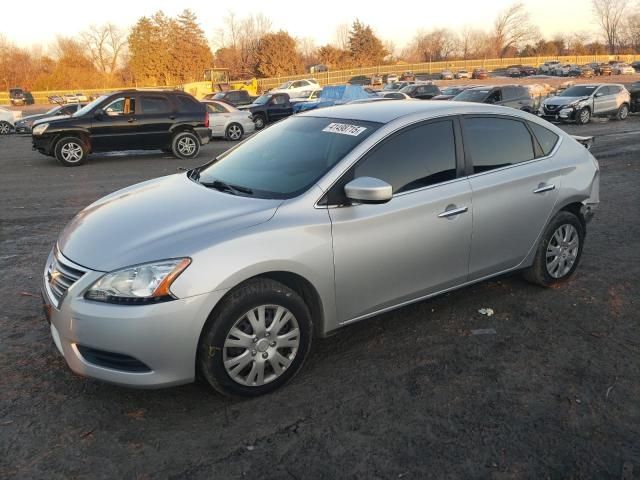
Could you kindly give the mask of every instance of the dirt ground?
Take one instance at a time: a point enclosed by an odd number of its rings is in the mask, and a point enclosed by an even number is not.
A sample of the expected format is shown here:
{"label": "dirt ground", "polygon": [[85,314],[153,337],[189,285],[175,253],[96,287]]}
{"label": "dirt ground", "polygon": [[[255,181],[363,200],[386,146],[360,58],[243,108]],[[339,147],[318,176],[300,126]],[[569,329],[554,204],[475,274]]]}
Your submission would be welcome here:
{"label": "dirt ground", "polygon": [[[566,127],[569,131],[596,135],[595,153],[601,164],[601,207],[589,228],[582,261],[573,280],[557,289],[542,289],[525,283],[518,275],[504,276],[350,326],[329,339],[318,341],[300,375],[286,387],[266,397],[242,401],[225,399],[197,384],[156,391],[128,390],[73,375],[54,347],[38,296],[45,259],[63,225],[79,210],[101,196],[135,182],[175,172],[176,167],[192,166],[200,162],[175,160],[157,152],[94,156],[84,167],[67,169],[31,150],[29,136],[0,137],[0,270],[4,275],[0,288],[0,479],[96,479],[225,479],[229,478],[292,479],[601,479],[640,478],[640,164],[640,116],[623,122],[598,120],[584,127]],[[230,146],[217,140],[203,150],[206,159]],[[496,334],[473,335],[475,329],[494,329]],[[485,306],[496,312],[490,318],[477,312]]]}

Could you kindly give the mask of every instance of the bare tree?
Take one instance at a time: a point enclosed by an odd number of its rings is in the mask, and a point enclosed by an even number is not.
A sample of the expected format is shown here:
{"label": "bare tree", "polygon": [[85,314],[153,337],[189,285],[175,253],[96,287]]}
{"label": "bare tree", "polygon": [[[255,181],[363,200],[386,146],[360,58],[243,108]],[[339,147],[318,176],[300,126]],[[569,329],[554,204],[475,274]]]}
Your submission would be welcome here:
{"label": "bare tree", "polygon": [[625,12],[628,7],[628,0],[592,0],[593,9],[596,20],[608,45],[609,53],[614,54],[619,46],[621,30]]}
{"label": "bare tree", "polygon": [[335,46],[342,50],[349,50],[349,45],[350,31],[351,27],[349,23],[342,23],[336,27],[334,36],[335,40]]}
{"label": "bare tree", "polygon": [[81,37],[88,49],[93,63],[98,70],[104,73],[113,74],[118,66],[127,44],[127,33],[111,23],[109,23],[99,26],[92,25],[89,29],[81,34]]}
{"label": "bare tree", "polygon": [[490,48],[488,40],[488,36],[484,31],[473,28],[469,26],[464,26],[459,34],[458,47],[459,53],[464,60],[468,59],[481,58],[487,55]]}
{"label": "bare tree", "polygon": [[492,37],[495,54],[502,58],[510,51],[518,48],[528,41],[540,36],[537,28],[531,24],[528,12],[527,12],[523,3],[514,3],[509,7],[498,15],[494,22]]}

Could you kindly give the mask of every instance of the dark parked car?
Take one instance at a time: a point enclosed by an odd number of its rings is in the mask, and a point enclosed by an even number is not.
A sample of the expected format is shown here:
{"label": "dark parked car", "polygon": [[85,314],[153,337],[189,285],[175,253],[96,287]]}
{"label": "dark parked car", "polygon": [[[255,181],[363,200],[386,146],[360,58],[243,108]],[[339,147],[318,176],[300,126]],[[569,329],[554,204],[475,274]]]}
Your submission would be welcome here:
{"label": "dark parked car", "polygon": [[353,85],[360,85],[364,86],[367,85],[371,85],[371,77],[364,75],[359,75],[352,77],[349,79],[348,84]]}
{"label": "dark parked car", "polygon": [[432,100],[450,100],[466,89],[478,87],[478,85],[464,85],[462,86],[455,86],[444,88],[439,95],[433,97]]}
{"label": "dark parked car", "polygon": [[632,84],[628,89],[630,93],[630,111],[633,113],[640,113],[640,81],[639,81]]}
{"label": "dark parked car", "polygon": [[637,73],[640,73],[640,61],[635,61],[637,62],[633,62],[630,64],[634,69]]}
{"label": "dark parked car", "polygon": [[132,89],[115,92],[98,98],[79,110],[70,117],[39,120],[34,123],[32,130],[33,148],[46,155],[55,156],[63,166],[76,166],[84,163],[89,153],[96,152],[148,149],[159,149],[185,159],[196,158],[202,145],[208,143],[210,138],[209,119],[205,106],[189,94],[179,91],[155,90],[136,90]]}
{"label": "dark parked car", "polygon": [[9,97],[11,105],[25,105],[26,103],[25,92],[20,88],[13,88],[9,90]]}
{"label": "dark parked car", "polygon": [[252,104],[239,107],[242,110],[247,110],[252,114],[255,126],[258,130],[263,128],[268,124],[280,120],[293,114],[293,107],[290,101],[289,95],[285,93],[277,93],[273,94],[265,94],[257,98]]}
{"label": "dark parked car", "polygon": [[522,66],[520,69],[520,76],[526,76],[535,75],[538,73],[538,69],[536,67],[530,66]]}
{"label": "dark parked car", "polygon": [[488,78],[488,73],[486,69],[481,68],[477,68],[473,70],[472,75],[472,79],[484,79]]}
{"label": "dark parked car", "polygon": [[35,122],[45,119],[52,119],[59,116],[63,117],[72,115],[87,104],[83,104],[73,103],[75,104],[59,105],[52,108],[45,113],[26,116],[21,118],[20,120],[15,123],[15,129],[16,133],[30,133]]}
{"label": "dark parked car", "polygon": [[212,100],[221,101],[229,104],[235,106],[248,105],[252,103],[255,99],[255,97],[250,96],[248,91],[244,90],[229,90],[227,91],[214,93],[206,95],[202,100]]}
{"label": "dark parked car", "polygon": [[412,84],[404,87],[399,91],[408,95],[411,96],[409,97],[425,100],[431,99],[437,95],[439,95],[441,92],[437,85],[433,84]]}
{"label": "dark parked car", "polygon": [[520,85],[502,85],[491,87],[492,86],[471,88],[464,91],[453,98],[453,101],[461,101],[492,104],[514,108],[532,113],[536,110],[534,101],[531,96],[528,88]]}

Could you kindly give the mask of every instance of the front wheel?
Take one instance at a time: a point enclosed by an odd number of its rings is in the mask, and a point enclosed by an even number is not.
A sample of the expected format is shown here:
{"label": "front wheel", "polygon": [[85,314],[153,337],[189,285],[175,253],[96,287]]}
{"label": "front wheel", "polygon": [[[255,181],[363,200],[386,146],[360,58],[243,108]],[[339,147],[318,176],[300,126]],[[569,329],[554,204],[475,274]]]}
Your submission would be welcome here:
{"label": "front wheel", "polygon": [[7,135],[11,132],[12,128],[12,125],[9,123],[5,121],[0,121],[0,135]]}
{"label": "front wheel", "polygon": [[616,119],[622,121],[627,119],[629,112],[629,108],[627,104],[622,104],[624,105],[621,105],[617,112],[615,116]]}
{"label": "front wheel", "polygon": [[175,135],[172,141],[171,150],[176,157],[183,159],[191,159],[198,156],[200,149],[200,142],[198,138],[194,133],[187,131],[182,131]]}
{"label": "front wheel", "polygon": [[574,272],[578,265],[582,252],[585,235],[585,228],[579,219],[572,212],[562,211],[555,216],[547,227],[538,246],[535,258],[532,266],[523,272],[525,279],[532,283],[547,287],[560,283],[568,279]]}
{"label": "front wheel", "polygon": [[209,385],[219,392],[226,395],[256,396],[268,393],[280,387],[294,376],[300,369],[310,349],[312,338],[312,322],[308,307],[297,293],[280,283],[270,279],[253,279],[231,292],[213,312],[204,327],[199,344],[197,366]]}
{"label": "front wheel", "polygon": [[231,123],[227,128],[225,133],[225,137],[229,140],[233,141],[237,141],[242,138],[244,133],[241,125],[236,123]]}
{"label": "front wheel", "polygon": [[586,124],[590,121],[591,115],[591,113],[588,107],[584,107],[577,113],[576,118],[576,123],[580,125],[582,125]]}
{"label": "front wheel", "polygon": [[262,115],[257,115],[255,116],[254,117],[254,122],[256,130],[259,130],[265,127],[266,123],[266,118]]}
{"label": "front wheel", "polygon": [[65,137],[57,142],[54,151],[55,156],[59,163],[67,167],[73,167],[81,165],[85,163],[88,153],[88,149],[84,142],[79,137]]}

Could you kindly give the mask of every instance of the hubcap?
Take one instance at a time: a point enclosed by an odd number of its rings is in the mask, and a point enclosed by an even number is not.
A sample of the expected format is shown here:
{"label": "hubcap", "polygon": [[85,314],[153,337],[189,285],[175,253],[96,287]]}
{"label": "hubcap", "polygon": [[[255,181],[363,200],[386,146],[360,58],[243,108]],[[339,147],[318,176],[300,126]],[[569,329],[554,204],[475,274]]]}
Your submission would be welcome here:
{"label": "hubcap", "polygon": [[0,123],[0,134],[8,134],[10,130],[10,128],[9,124],[5,123]]}
{"label": "hubcap", "polygon": [[627,117],[628,111],[626,106],[623,106],[620,111],[619,117],[622,119],[624,119]]}
{"label": "hubcap", "polygon": [[590,114],[588,110],[584,110],[581,114],[581,121],[584,123],[588,122]]}
{"label": "hubcap", "polygon": [[78,144],[74,142],[68,142],[62,146],[61,151],[61,156],[65,161],[73,163],[81,160],[83,154],[82,147]]}
{"label": "hubcap", "polygon": [[240,138],[241,136],[241,128],[235,125],[230,127],[229,128],[229,134],[230,138],[236,140]]}
{"label": "hubcap", "polygon": [[260,117],[259,117],[255,119],[255,124],[257,128],[262,128],[264,126],[264,122],[262,118]]}
{"label": "hubcap", "polygon": [[577,258],[579,247],[579,236],[575,227],[570,224],[566,224],[559,227],[555,232],[548,243],[546,255],[546,267],[549,274],[554,278],[561,278],[568,274],[575,262]]}
{"label": "hubcap", "polygon": [[178,142],[177,148],[179,152],[183,155],[187,156],[191,155],[195,152],[196,148],[196,144],[194,140],[190,137],[182,137]]}
{"label": "hubcap", "polygon": [[300,331],[297,321],[292,313],[286,308],[276,305],[262,305],[247,312],[238,319],[230,330],[225,340],[223,348],[223,361],[226,372],[237,383],[247,386],[259,386],[272,382],[283,374],[293,361],[298,351],[300,340]]}

